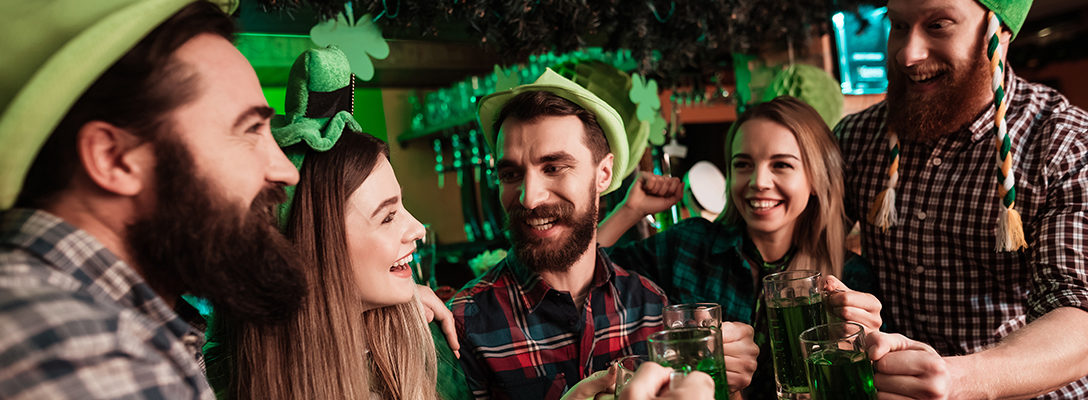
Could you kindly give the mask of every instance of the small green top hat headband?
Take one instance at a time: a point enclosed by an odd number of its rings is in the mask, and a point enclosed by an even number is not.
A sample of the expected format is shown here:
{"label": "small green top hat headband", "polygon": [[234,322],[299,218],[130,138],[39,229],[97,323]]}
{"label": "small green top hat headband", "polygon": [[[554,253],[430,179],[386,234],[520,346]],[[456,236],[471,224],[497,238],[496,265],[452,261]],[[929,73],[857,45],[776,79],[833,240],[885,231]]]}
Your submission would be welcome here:
{"label": "small green top hat headband", "polygon": [[629,158],[628,140],[623,121],[618,112],[606,102],[592,92],[572,81],[556,73],[549,68],[534,83],[518,86],[512,89],[488,95],[479,102],[478,111],[480,127],[489,146],[497,153],[497,132],[494,125],[504,107],[510,99],[524,92],[545,91],[556,95],[572,102],[594,114],[606,138],[613,157],[612,182],[600,195],[604,195],[617,189],[622,182]]}
{"label": "small green top hat headband", "polygon": [[[272,134],[296,168],[301,168],[306,153],[311,150],[323,152],[332,148],[346,129],[361,134],[363,129],[353,117],[354,81],[346,55],[335,45],[325,48],[309,49],[297,58],[290,71],[286,94],[284,116],[275,116],[272,121]],[[280,223],[285,226],[293,200],[295,186],[286,187],[287,201],[280,206]]]}
{"label": "small green top hat headband", "polygon": [[[978,0],[991,11],[987,15],[987,29],[985,35],[987,46],[987,54],[992,72],[991,86],[993,90],[995,111],[994,126],[996,153],[997,198],[1000,203],[999,211],[995,229],[996,251],[1017,251],[1027,247],[1021,216],[1015,209],[1015,199],[1016,195],[1011,136],[1007,130],[1006,117],[1009,101],[1005,86],[1005,67],[999,36],[1003,20],[1010,29],[1014,38],[1022,26],[1032,2],[1031,0],[1000,1],[996,0]],[[900,149],[896,133],[888,130],[887,135],[889,147],[888,153],[889,159],[886,188],[878,194],[870,208],[868,221],[884,230],[898,223],[895,188],[897,187]]]}

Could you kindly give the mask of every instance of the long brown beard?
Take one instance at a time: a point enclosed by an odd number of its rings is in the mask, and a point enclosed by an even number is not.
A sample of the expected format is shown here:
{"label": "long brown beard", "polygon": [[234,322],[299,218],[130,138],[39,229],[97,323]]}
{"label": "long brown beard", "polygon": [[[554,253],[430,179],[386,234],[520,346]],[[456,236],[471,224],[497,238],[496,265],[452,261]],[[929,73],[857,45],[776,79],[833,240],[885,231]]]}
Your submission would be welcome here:
{"label": "long brown beard", "polygon": [[162,295],[171,296],[186,293],[209,299],[218,312],[238,319],[262,323],[283,320],[295,313],[305,290],[297,252],[293,246],[275,227],[275,206],[286,198],[282,187],[267,188],[260,193],[248,209],[234,205],[218,196],[211,183],[197,176],[191,154],[182,144],[170,139],[158,139],[155,144],[155,155],[158,162],[155,169],[157,208],[151,215],[145,216],[130,225],[127,230],[128,244],[149,285]]}
{"label": "long brown beard", "polygon": [[[983,52],[978,52],[979,56],[965,65],[943,66],[939,69],[946,74],[938,80],[941,86],[929,93],[914,93],[907,90],[910,83],[907,73],[895,64],[894,58],[889,58],[888,117],[888,126],[903,140],[909,142],[931,142],[958,130],[971,122],[982,110],[974,106],[978,101],[979,96],[991,97],[990,85],[992,74],[989,63]],[[989,107],[989,103],[984,103],[984,108]]]}
{"label": "long brown beard", "polygon": [[[597,192],[591,187],[589,191],[590,196],[589,201],[590,208],[580,215],[576,214],[573,205],[565,203],[553,205],[545,205],[529,210],[517,204],[508,211],[507,222],[507,230],[518,261],[534,272],[566,272],[582,256],[592,243],[597,223]],[[531,229],[525,222],[530,218],[550,218],[557,217],[555,224],[565,224],[573,228],[571,234],[564,238],[559,238],[560,243],[550,240],[543,240],[532,236],[525,231]]]}

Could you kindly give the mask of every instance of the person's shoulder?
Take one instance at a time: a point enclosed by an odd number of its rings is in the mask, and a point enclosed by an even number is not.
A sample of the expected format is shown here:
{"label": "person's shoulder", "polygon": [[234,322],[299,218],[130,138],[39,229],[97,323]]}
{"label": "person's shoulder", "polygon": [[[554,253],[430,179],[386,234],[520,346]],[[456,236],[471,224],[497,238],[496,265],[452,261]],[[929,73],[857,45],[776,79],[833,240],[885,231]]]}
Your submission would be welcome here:
{"label": "person's shoulder", "polygon": [[621,295],[630,294],[639,294],[655,296],[663,299],[667,298],[664,290],[651,280],[636,272],[628,270],[613,263],[612,267],[615,275],[615,283],[616,289]]}
{"label": "person's shoulder", "polygon": [[[74,393],[95,393],[87,387],[96,384],[90,380],[107,378],[106,374],[126,373],[168,364],[167,355],[150,340],[156,335],[136,310],[126,310],[114,305],[102,303],[86,293],[44,285],[27,287],[0,287],[0,329],[5,336],[0,352],[5,355],[5,365],[0,368],[0,397],[18,397],[43,391],[63,396]],[[122,393],[141,384],[129,382],[122,387],[106,388],[115,393]],[[18,387],[6,385],[2,381],[20,376]],[[53,388],[61,380],[65,381],[64,388]]]}
{"label": "person's shoulder", "polygon": [[707,242],[711,239],[720,235],[723,230],[723,225],[700,217],[692,217],[680,221],[674,225],[663,231],[648,238],[649,239],[657,238],[662,241],[671,244],[683,246]]}
{"label": "person's shoulder", "polygon": [[1017,112],[1027,119],[1023,126],[1032,127],[1027,133],[1029,142],[1046,148],[1046,158],[1052,164],[1072,163],[1077,165],[1088,153],[1088,112],[1070,103],[1068,99],[1058,91],[1043,84],[1029,82],[1018,77],[1019,87],[1016,99],[1020,104],[1010,104],[1010,107],[1018,107]]}
{"label": "person's shoulder", "polygon": [[479,300],[506,285],[509,284],[508,280],[511,279],[509,272],[510,266],[506,259],[504,259],[482,275],[465,284],[449,301],[449,306],[455,317],[461,319],[468,315],[474,314],[479,305]]}
{"label": "person's shoulder", "polygon": [[883,100],[861,111],[844,116],[836,125],[833,129],[836,136],[841,141],[854,139],[871,136],[873,132],[877,132],[881,130],[885,123],[887,108],[886,100]]}
{"label": "person's shoulder", "polygon": [[127,318],[124,310],[117,306],[102,303],[87,293],[46,285],[35,285],[23,287],[0,286],[0,327],[8,335],[7,346],[31,346],[41,349],[86,337],[110,337],[122,330],[121,321]]}
{"label": "person's shoulder", "polygon": [[690,233],[707,233],[717,229],[715,222],[706,219],[701,217],[693,217],[682,220],[675,225],[664,231],[677,233],[681,232]]}
{"label": "person's shoulder", "polygon": [[1054,130],[1055,135],[1064,136],[1082,136],[1088,127],[1088,112],[1072,104],[1065,96],[1055,89],[1043,84],[1030,82],[1017,76],[1018,89],[1010,108],[1017,108],[1015,112],[1029,118],[1032,124],[1046,130]]}

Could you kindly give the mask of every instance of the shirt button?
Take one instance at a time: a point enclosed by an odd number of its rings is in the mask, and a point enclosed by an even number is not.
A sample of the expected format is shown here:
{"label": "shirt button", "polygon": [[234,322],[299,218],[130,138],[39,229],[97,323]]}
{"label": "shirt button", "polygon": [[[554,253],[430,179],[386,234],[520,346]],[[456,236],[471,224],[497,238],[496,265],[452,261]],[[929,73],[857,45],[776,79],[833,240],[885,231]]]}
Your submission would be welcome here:
{"label": "shirt button", "polygon": [[927,216],[927,214],[923,211],[918,211],[916,214],[917,219],[921,220],[925,220]]}
{"label": "shirt button", "polygon": [[915,274],[922,274],[925,272],[925,268],[923,266],[919,265],[917,266],[916,266],[914,270]]}
{"label": "shirt button", "polygon": [[936,157],[932,159],[932,164],[935,166],[940,166],[942,162],[943,161],[939,158]]}

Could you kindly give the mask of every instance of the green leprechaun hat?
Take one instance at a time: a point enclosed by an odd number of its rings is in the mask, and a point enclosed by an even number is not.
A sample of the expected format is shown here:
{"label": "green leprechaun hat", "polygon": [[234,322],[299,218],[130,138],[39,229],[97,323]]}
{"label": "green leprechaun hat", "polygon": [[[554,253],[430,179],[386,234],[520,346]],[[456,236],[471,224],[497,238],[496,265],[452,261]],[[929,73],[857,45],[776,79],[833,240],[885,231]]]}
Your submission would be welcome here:
{"label": "green leprechaun hat", "polygon": [[506,103],[514,97],[524,92],[545,91],[556,95],[572,102],[595,115],[608,143],[613,159],[612,180],[609,186],[599,195],[604,195],[617,189],[621,183],[630,157],[627,136],[623,120],[615,108],[592,92],[548,68],[534,83],[518,86],[512,89],[491,94],[479,101],[478,110],[479,123],[485,139],[492,151],[496,150],[497,137],[498,133],[494,125]]}
{"label": "green leprechaun hat", "polygon": [[[0,73],[0,148],[5,150],[0,160],[0,209],[10,209],[22,187],[26,174],[41,148],[69,109],[100,76],[149,33],[192,0],[52,0],[48,1],[5,1],[3,7],[6,20],[0,26],[0,53],[5,56]],[[228,12],[237,5],[237,1],[222,0],[213,2]]]}
{"label": "green leprechaun hat", "polygon": [[[298,57],[291,68],[286,90],[285,115],[276,115],[272,121],[272,134],[296,168],[300,168],[308,151],[327,151],[333,147],[345,130],[362,134],[362,128],[352,115],[354,102],[354,79],[347,56],[336,46],[308,50]],[[294,195],[294,185],[286,188],[287,200],[280,208],[280,224],[286,223]]]}

